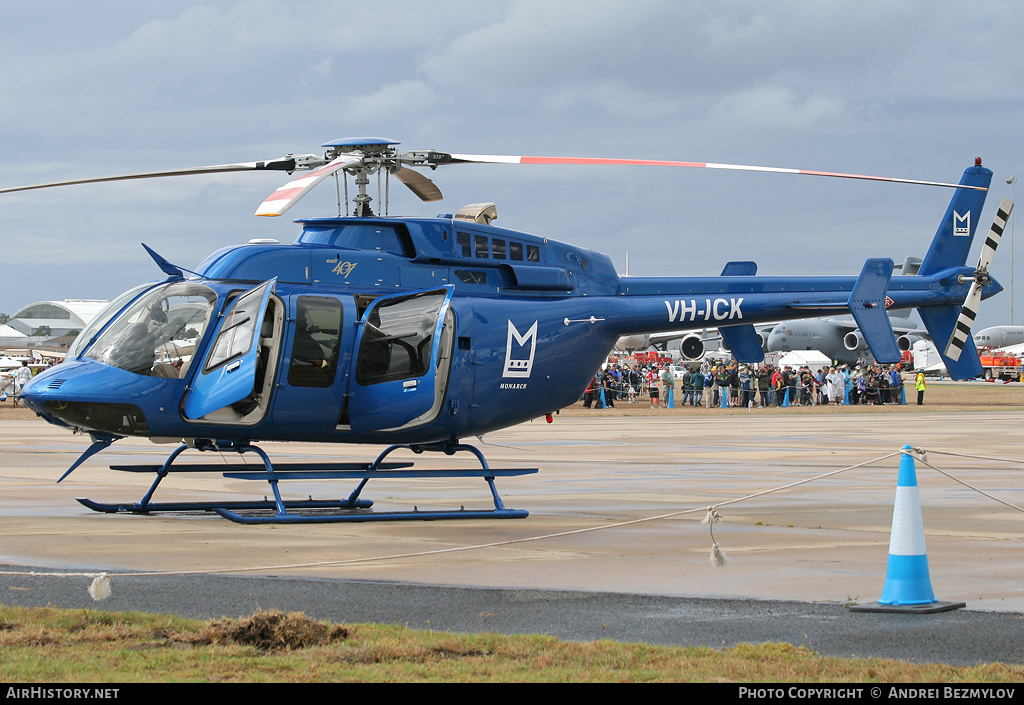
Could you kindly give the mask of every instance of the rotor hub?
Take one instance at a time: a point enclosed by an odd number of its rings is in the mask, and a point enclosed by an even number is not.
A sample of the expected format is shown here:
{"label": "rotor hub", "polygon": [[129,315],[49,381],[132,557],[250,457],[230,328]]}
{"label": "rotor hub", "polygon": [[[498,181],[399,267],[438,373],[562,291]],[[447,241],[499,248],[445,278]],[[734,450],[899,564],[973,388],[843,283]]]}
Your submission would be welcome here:
{"label": "rotor hub", "polygon": [[371,158],[394,157],[397,151],[391,145],[398,145],[398,142],[382,138],[350,138],[329,142],[321,145],[328,149],[326,156],[329,161],[345,154],[359,153]]}

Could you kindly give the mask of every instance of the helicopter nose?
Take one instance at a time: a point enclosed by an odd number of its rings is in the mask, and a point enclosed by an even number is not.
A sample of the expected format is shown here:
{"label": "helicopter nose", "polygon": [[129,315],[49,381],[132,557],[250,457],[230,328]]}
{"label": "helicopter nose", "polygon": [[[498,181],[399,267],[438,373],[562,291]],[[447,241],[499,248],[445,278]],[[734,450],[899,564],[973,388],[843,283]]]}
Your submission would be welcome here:
{"label": "helicopter nose", "polygon": [[52,367],[39,373],[30,380],[21,391],[20,397],[26,406],[40,414],[40,406],[47,400],[54,398],[57,392],[67,379],[67,374],[80,365],[78,361],[63,363],[58,367]]}
{"label": "helicopter nose", "polygon": [[138,401],[147,395],[140,393],[139,387],[155,387],[161,380],[131,374],[91,360],[79,360],[63,363],[38,375],[23,389],[21,397],[26,407],[48,420],[73,428],[117,435],[148,435],[148,422]]}

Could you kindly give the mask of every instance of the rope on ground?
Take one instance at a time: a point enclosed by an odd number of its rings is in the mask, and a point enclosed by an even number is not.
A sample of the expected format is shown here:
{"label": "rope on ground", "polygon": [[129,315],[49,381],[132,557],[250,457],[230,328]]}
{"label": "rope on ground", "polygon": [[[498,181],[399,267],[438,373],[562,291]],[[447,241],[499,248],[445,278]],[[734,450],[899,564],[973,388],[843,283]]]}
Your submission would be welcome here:
{"label": "rope on ground", "polygon": [[[912,455],[929,468],[967,488],[1003,505],[1024,513],[1024,508],[996,497],[948,473],[931,464],[927,459],[927,451],[920,448],[913,448],[909,449],[901,449],[901,453]],[[1023,460],[996,458],[974,455],[953,453],[933,450],[931,453],[951,456],[975,459],[992,460],[1020,464],[1024,464]]]}
{"label": "rope on ground", "polygon": [[933,470],[958,483],[1008,507],[1024,512],[1023,508],[995,497],[939,469],[926,460],[927,452],[958,457],[1024,464],[1024,460],[997,458],[915,448],[902,449],[873,459],[801,480],[704,507],[681,510],[653,516],[567,531],[480,544],[406,553],[338,560],[278,565],[200,570],[136,572],[111,575],[107,573],[41,573],[33,571],[0,571],[0,575],[38,577],[93,577],[88,593],[96,602],[105,599],[111,595],[111,576],[119,578],[188,575],[209,575],[263,571],[320,568],[406,559],[499,547],[534,542],[658,521],[704,511],[705,516],[701,523],[708,525],[712,543],[710,562],[717,568],[729,562],[714,538],[713,525],[722,519],[718,508],[780,492],[909,453]]}
{"label": "rope on ground", "polygon": [[702,523],[708,525],[712,543],[712,549],[710,559],[711,563],[716,567],[721,567],[728,563],[728,559],[715,540],[713,533],[713,524],[720,520],[721,516],[714,507],[708,507],[705,518]]}

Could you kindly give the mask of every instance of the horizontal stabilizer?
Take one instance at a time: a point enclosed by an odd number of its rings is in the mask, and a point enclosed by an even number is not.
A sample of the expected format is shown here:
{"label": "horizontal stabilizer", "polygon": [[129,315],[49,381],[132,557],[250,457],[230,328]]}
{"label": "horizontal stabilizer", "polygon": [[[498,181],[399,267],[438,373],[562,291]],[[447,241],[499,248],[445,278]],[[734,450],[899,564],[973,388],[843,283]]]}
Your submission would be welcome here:
{"label": "horizontal stabilizer", "polygon": [[741,363],[759,363],[764,361],[764,352],[761,341],[752,323],[743,325],[721,326],[718,330],[733,356]]}
{"label": "horizontal stabilizer", "polygon": [[901,361],[901,353],[898,347],[889,317],[885,308],[885,298],[894,265],[892,259],[869,259],[865,264],[861,274],[851,294],[848,306],[876,361],[883,363],[895,363]]}

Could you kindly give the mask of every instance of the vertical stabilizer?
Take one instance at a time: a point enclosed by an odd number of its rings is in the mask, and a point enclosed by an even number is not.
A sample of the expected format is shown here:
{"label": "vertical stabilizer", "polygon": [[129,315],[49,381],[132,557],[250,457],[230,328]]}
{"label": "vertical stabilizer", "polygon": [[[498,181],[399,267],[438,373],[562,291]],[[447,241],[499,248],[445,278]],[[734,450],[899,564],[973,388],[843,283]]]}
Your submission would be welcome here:
{"label": "vertical stabilizer", "polygon": [[[970,189],[957,189],[954,194],[918,272],[919,275],[927,276],[952,267],[961,267],[965,265],[985,200],[988,191]],[[987,189],[990,184],[993,172],[981,166],[980,159],[978,164],[965,170],[959,184]]]}
{"label": "vertical stabilizer", "polygon": [[[965,267],[987,191],[957,188],[918,272],[922,276],[929,276],[950,268]],[[961,309],[961,305],[951,305],[920,307],[918,311],[937,349],[944,351],[953,334]],[[964,343],[963,352],[956,361],[940,353],[947,370],[954,379],[968,379],[981,375],[982,369],[973,341],[969,337]],[[960,184],[988,188],[991,182],[992,172],[981,166],[979,159],[975,166],[965,170]]]}

